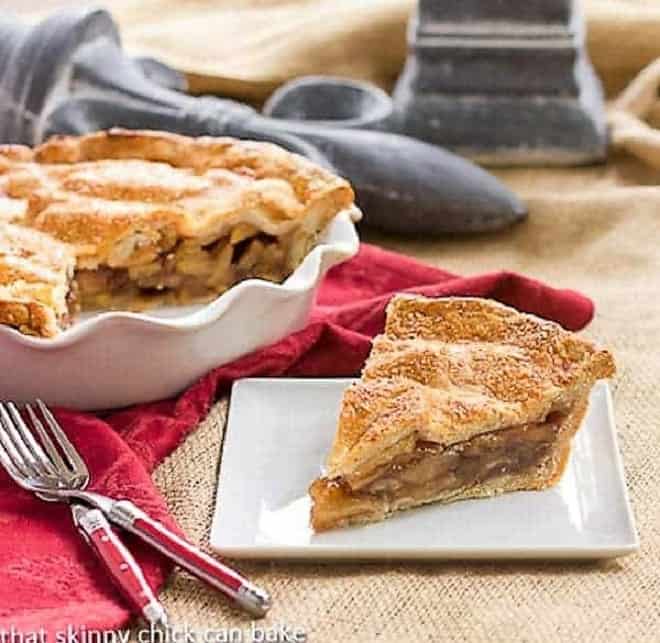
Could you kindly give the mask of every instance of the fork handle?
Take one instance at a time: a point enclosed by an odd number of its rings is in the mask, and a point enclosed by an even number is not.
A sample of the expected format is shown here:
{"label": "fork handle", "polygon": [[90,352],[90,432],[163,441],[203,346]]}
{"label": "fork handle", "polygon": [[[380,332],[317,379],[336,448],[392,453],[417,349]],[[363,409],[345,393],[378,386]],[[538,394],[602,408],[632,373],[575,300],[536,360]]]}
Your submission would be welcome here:
{"label": "fork handle", "polygon": [[196,546],[173,532],[161,523],[153,519],[131,502],[126,500],[121,500],[113,503],[112,509],[107,516],[114,522],[146,542],[193,575],[215,588],[251,614],[258,617],[264,616],[270,607],[270,597],[266,592],[243,577],[237,572],[204,552]]}
{"label": "fork handle", "polygon": [[167,626],[167,614],[153,592],[136,560],[120,539],[102,512],[98,509],[73,504],[72,509],[75,523],[79,531],[90,546],[114,583],[120,591],[134,613],[141,615],[149,625]]}

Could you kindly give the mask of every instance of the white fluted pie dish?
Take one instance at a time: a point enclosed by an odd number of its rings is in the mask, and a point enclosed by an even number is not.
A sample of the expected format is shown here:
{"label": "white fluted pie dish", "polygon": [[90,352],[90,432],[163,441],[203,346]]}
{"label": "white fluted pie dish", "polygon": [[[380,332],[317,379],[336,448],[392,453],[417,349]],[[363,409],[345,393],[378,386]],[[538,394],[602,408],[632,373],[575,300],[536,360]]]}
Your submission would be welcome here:
{"label": "white fluted pie dish", "polygon": [[304,326],[322,278],[329,268],[355,255],[360,244],[354,224],[359,218],[359,210],[341,212],[329,225],[317,243],[290,277],[282,285],[254,278],[240,283],[207,305],[163,308],[143,313],[119,312],[98,312],[83,314],[73,326],[54,338],[46,339],[24,335],[8,327],[0,327],[0,397],[22,401],[39,397],[48,403],[86,410],[109,409],[166,398],[179,392],[212,369],[280,339]]}

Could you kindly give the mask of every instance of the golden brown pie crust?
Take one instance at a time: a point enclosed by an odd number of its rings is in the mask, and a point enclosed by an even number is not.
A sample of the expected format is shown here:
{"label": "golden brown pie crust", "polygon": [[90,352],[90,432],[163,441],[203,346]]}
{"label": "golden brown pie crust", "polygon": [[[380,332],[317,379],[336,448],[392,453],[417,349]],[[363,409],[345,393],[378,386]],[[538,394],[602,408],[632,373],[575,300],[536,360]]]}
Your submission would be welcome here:
{"label": "golden brown pie crust", "polygon": [[2,224],[0,228],[0,324],[9,325],[27,334],[49,337],[54,336],[70,322],[71,316],[76,310],[75,291],[72,286],[75,258],[71,248],[38,231],[10,224]]}
{"label": "golden brown pie crust", "polygon": [[[397,295],[388,306],[385,334],[375,339],[360,381],[348,388],[343,399],[337,432],[327,463],[326,475],[313,483],[310,491],[313,499],[312,524],[317,530],[383,518],[393,511],[433,501],[447,501],[486,495],[506,490],[543,488],[558,480],[568,457],[570,441],[584,414],[589,392],[596,380],[614,374],[612,355],[556,325],[488,300],[464,298],[431,299]],[[416,490],[389,488],[386,494],[373,492],[373,480],[403,468],[407,480],[421,461],[414,457],[421,445],[433,445],[438,455],[472,449],[520,435],[520,427],[526,427],[529,440],[541,430],[550,436],[525,468],[515,471],[515,449],[500,448],[496,453],[512,455],[502,476],[472,479],[470,484],[447,489],[447,485]],[[439,465],[445,455],[437,456]],[[460,477],[460,465],[454,471]]]}
{"label": "golden brown pie crust", "polygon": [[355,207],[352,188],[345,180],[299,156],[269,143],[207,137],[192,138],[171,133],[114,129],[78,137],[56,136],[33,150],[23,146],[0,146],[0,224],[11,222],[43,232],[74,248],[83,306],[139,310],[163,303],[186,303],[209,300],[243,279],[254,277],[281,283],[300,264],[319,234],[340,211]]}

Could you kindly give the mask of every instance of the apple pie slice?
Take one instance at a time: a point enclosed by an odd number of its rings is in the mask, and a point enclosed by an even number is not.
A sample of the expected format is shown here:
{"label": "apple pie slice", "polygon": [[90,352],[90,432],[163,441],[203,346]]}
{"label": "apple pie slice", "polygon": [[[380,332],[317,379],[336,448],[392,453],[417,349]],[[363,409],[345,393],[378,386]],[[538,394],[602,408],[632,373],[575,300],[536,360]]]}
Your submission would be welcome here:
{"label": "apple pie slice", "polygon": [[55,240],[40,232],[12,224],[0,225],[0,324],[9,325],[27,334],[49,337],[53,336],[68,325],[77,308],[76,287],[73,279],[75,260],[73,250],[67,245]]}
{"label": "apple pie slice", "polygon": [[243,279],[255,277],[281,283],[300,264],[319,234],[340,211],[353,207],[353,191],[347,181],[299,156],[272,144],[211,137],[192,138],[164,132],[115,130],[76,137],[55,137],[33,150],[19,146],[0,147],[0,209],[4,217],[45,232],[75,248],[78,280],[83,307],[139,310],[160,303],[182,304],[212,299]]}
{"label": "apple pie slice", "polygon": [[568,460],[571,440],[586,413],[588,394],[596,380],[614,374],[612,355],[554,324],[488,300],[461,298],[433,299],[397,295],[388,307],[385,333],[375,339],[361,379],[345,391],[337,432],[327,463],[327,473],[311,485],[313,528],[318,531],[354,524],[381,520],[395,511],[429,503],[484,497],[515,490],[545,488],[558,481]]}

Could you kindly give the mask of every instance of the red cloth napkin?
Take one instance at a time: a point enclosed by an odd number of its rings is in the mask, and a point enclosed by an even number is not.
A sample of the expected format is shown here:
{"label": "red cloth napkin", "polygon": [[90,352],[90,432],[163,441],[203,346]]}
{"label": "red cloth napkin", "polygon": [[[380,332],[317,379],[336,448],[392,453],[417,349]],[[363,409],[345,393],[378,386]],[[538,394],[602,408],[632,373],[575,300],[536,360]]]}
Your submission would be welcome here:
{"label": "red cloth napkin", "polygon": [[[368,245],[363,245],[357,257],[331,270],[321,288],[317,303],[307,327],[277,343],[210,372],[177,399],[137,406],[103,417],[60,409],[56,414],[90,466],[94,489],[118,497],[127,497],[158,518],[173,526],[163,499],[151,481],[150,473],[188,434],[204,416],[220,391],[237,378],[251,376],[350,376],[358,373],[369,351],[371,338],[383,329],[385,307],[392,293],[406,290],[431,296],[464,295],[489,297],[559,323],[574,331],[589,323],[594,312],[591,301],[578,293],[551,288],[537,281],[504,271],[464,278]],[[50,642],[65,628],[110,629],[124,625],[130,616],[117,593],[73,527],[68,508],[61,504],[48,504],[17,488],[1,471],[0,482],[0,630],[34,632],[43,626]],[[153,586],[160,587],[171,568],[169,563],[139,542],[126,538]]]}

